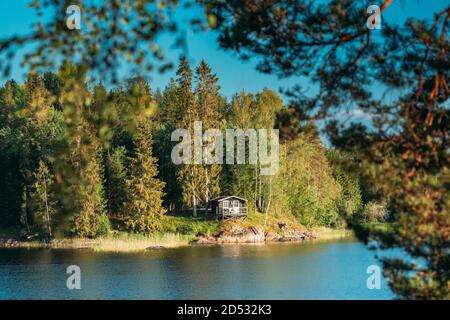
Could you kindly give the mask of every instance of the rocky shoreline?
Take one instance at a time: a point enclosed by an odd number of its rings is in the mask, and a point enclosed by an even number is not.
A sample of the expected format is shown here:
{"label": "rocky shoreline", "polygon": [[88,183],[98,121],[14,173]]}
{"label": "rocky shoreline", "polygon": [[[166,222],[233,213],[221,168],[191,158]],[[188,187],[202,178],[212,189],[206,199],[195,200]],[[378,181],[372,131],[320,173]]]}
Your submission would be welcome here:
{"label": "rocky shoreline", "polygon": [[4,239],[0,238],[0,248],[60,248],[83,249],[89,249],[93,247],[95,243],[95,240],[89,239],[85,239],[82,241],[76,241],[72,239],[68,239],[54,240],[50,242],[39,241],[35,240],[30,241],[11,238]]}
{"label": "rocky shoreline", "polygon": [[280,228],[280,232],[270,231],[265,231],[263,227],[242,227],[237,225],[233,225],[228,228],[220,231],[213,235],[207,235],[199,234],[194,243],[199,245],[210,244],[237,243],[252,243],[275,242],[298,242],[308,240],[317,239],[316,235],[310,231],[306,230],[288,230]]}
{"label": "rocky shoreline", "polygon": [[23,241],[15,240],[17,239],[13,239],[9,238],[11,239],[0,239],[0,248],[8,248],[21,247]]}
{"label": "rocky shoreline", "polygon": [[[237,224],[227,224],[213,234],[203,234],[199,233],[194,240],[189,243],[193,245],[203,245],[251,243],[286,242],[300,242],[320,238],[317,234],[306,229],[287,228],[281,225],[278,230],[273,230],[267,231],[261,226],[244,226]],[[9,238],[5,239],[0,238],[0,248],[48,248],[71,249],[93,249],[98,243],[98,239],[62,239],[54,240],[50,242],[46,242],[34,240],[28,240]],[[164,242],[160,245],[144,245],[145,250],[152,250],[163,249],[167,247]]]}

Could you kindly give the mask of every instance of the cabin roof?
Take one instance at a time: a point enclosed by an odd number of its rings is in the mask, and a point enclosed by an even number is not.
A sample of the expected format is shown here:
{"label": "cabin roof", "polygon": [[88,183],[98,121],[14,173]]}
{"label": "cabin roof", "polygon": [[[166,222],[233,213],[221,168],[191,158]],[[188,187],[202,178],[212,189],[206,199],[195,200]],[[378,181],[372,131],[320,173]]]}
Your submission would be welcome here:
{"label": "cabin roof", "polygon": [[211,199],[211,201],[215,201],[220,202],[227,199],[231,198],[235,198],[243,201],[246,202],[247,200],[243,198],[231,195],[232,196],[221,196]]}

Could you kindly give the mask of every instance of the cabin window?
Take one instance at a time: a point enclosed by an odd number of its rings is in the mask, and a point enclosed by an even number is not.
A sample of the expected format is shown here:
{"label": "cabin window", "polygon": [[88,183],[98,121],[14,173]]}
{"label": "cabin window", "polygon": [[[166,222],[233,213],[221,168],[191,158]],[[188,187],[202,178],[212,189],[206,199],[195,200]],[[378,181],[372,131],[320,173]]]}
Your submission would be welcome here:
{"label": "cabin window", "polygon": [[230,203],[226,200],[224,201],[223,202],[223,206],[224,208],[228,208],[229,204]]}
{"label": "cabin window", "polygon": [[234,200],[234,207],[239,207],[239,201],[238,200]]}

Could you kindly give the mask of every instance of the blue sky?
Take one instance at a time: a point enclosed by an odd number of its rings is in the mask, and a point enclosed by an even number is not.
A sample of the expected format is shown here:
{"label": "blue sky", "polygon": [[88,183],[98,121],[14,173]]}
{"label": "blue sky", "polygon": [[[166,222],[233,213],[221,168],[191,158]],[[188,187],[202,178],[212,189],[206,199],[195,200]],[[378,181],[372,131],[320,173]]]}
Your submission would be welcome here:
{"label": "blue sky", "polygon": [[[215,33],[210,31],[201,33],[187,32],[189,61],[195,66],[203,57],[210,65],[219,78],[219,83],[225,96],[230,97],[235,93],[244,89],[248,92],[257,92],[266,87],[276,90],[280,88],[287,88],[300,81],[304,85],[308,86],[307,80],[298,78],[280,79],[272,75],[262,74],[255,70],[255,61],[242,62],[232,53],[224,51],[218,48]],[[0,39],[15,34],[23,34],[30,31],[30,25],[34,22],[36,17],[33,10],[28,8],[29,0],[22,0],[8,1],[2,0],[0,4]],[[410,16],[418,18],[431,18],[433,13],[445,7],[450,0],[394,0],[383,16],[386,21],[400,23]],[[174,71],[170,71],[163,75],[153,74],[150,80],[152,88],[163,88],[174,75]],[[21,81],[25,72],[16,60],[12,72],[12,78]],[[163,36],[161,40],[161,47],[168,46],[170,42],[168,38]],[[176,14],[179,20],[187,19],[182,11]],[[368,5],[373,4],[378,4],[382,1],[368,1]],[[171,57],[177,57],[172,52]]]}

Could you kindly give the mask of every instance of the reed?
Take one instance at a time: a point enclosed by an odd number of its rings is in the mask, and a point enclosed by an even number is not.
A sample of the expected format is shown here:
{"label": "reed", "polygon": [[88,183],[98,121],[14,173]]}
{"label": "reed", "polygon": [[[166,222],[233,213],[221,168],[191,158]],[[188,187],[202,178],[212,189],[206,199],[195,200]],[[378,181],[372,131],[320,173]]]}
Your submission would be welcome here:
{"label": "reed", "polygon": [[318,227],[312,229],[312,233],[316,236],[316,240],[313,241],[329,240],[345,238],[348,238],[354,236],[354,234],[352,230],[346,229],[335,229],[324,227]]}
{"label": "reed", "polygon": [[119,252],[131,252],[144,251],[150,248],[171,248],[183,246],[187,246],[192,239],[192,237],[185,235],[174,233],[165,233],[163,234],[158,234],[146,236],[130,234],[130,235],[108,236],[96,239],[92,248],[98,252],[102,251]]}

